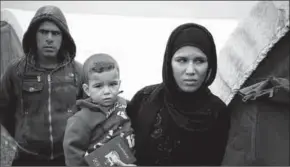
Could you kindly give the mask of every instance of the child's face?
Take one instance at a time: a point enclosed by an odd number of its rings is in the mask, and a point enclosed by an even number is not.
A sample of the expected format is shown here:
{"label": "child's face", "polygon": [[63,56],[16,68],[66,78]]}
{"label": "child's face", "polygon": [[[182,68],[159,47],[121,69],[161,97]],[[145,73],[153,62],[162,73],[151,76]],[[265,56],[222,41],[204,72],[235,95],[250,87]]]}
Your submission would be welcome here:
{"label": "child's face", "polygon": [[113,70],[107,71],[100,73],[95,72],[90,74],[88,84],[89,85],[85,84],[84,83],[83,88],[87,95],[90,96],[94,103],[96,103],[102,106],[106,107],[110,106],[114,104],[117,98],[118,92],[119,94],[120,82],[118,70],[114,69]]}

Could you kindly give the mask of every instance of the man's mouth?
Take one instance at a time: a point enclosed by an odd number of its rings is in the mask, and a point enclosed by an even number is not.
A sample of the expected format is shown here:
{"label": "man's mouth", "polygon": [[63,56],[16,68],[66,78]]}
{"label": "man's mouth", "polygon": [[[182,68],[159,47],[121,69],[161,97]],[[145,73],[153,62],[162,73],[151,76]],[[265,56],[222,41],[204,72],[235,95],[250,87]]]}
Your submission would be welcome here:
{"label": "man's mouth", "polygon": [[47,46],[45,47],[44,48],[44,49],[49,50],[54,50],[55,48],[51,46]]}

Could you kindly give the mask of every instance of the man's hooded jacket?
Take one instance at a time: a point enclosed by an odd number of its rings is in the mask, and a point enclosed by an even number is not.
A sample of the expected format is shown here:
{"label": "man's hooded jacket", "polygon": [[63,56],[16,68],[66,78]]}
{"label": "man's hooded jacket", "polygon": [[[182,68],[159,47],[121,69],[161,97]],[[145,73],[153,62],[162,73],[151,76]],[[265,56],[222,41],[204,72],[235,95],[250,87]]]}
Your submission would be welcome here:
{"label": "man's hooded jacket", "polygon": [[[53,159],[63,155],[62,143],[67,120],[73,113],[77,99],[82,96],[81,86],[82,78],[81,70],[82,65],[74,61],[76,51],[76,47],[73,39],[70,34],[66,20],[63,14],[59,8],[52,6],[44,6],[37,11],[24,35],[22,43],[25,56],[21,59],[14,62],[8,67],[5,74],[1,79],[0,110],[2,124],[10,130],[18,143],[26,153],[37,155],[47,159]],[[45,21],[51,21],[59,27],[63,35],[62,45],[59,51],[58,56],[60,62],[58,66],[51,70],[40,68],[36,62],[36,32],[40,24]]]}

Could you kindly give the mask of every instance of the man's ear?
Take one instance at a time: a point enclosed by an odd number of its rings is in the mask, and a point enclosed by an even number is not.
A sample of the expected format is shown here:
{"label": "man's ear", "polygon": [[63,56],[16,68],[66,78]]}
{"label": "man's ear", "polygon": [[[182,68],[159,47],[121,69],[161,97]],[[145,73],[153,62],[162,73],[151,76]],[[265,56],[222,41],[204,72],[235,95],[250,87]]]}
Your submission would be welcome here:
{"label": "man's ear", "polygon": [[85,82],[82,86],[84,91],[86,94],[86,95],[90,97],[89,88],[89,87]]}

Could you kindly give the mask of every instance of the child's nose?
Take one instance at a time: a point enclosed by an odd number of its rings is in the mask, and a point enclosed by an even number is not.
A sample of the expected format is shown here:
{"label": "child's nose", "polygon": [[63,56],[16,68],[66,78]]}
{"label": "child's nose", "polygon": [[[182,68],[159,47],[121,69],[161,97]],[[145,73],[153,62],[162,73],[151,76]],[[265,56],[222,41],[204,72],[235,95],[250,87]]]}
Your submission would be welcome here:
{"label": "child's nose", "polygon": [[104,94],[110,94],[110,90],[108,86],[105,86],[104,89]]}

